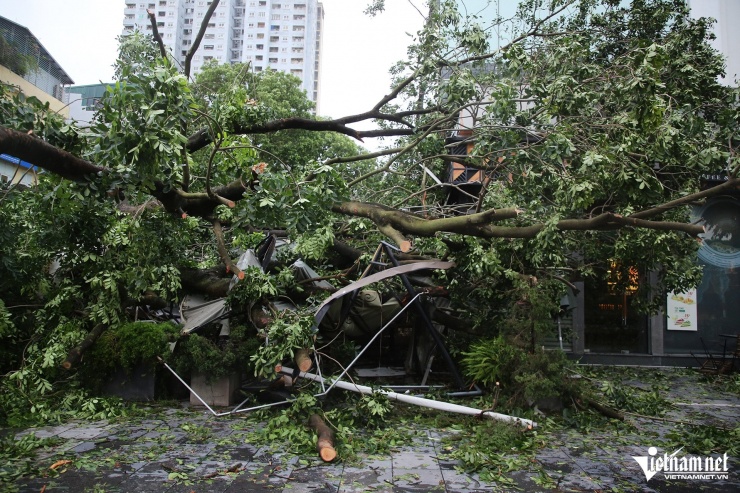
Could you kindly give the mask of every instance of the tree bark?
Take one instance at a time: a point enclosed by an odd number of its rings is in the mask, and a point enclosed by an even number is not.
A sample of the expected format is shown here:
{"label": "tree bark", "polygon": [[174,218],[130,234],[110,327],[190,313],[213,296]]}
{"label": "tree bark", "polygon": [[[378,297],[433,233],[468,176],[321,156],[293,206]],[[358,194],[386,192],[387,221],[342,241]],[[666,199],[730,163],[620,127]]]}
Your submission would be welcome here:
{"label": "tree bark", "polygon": [[181,280],[183,288],[187,291],[205,294],[213,298],[218,298],[225,297],[227,294],[231,276],[225,278],[219,275],[225,273],[225,269],[222,265],[221,267],[206,270],[190,269],[181,269]]}
{"label": "tree bark", "polygon": [[86,350],[90,348],[108,327],[106,324],[99,324],[92,329],[84,340],[76,347],[70,350],[66,359],[61,365],[64,369],[68,370],[78,363]]}
{"label": "tree bark", "polygon": [[317,434],[317,449],[322,459],[326,462],[331,462],[336,458],[337,453],[334,447],[334,434],[333,432],[318,415],[314,414],[309,419],[309,425]]}

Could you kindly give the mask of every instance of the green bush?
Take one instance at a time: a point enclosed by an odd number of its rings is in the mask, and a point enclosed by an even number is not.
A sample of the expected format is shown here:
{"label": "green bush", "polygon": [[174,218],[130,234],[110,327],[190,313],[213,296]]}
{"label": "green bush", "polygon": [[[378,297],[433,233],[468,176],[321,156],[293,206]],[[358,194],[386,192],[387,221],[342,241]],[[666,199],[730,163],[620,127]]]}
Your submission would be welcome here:
{"label": "green bush", "polygon": [[470,352],[463,352],[462,364],[466,375],[478,383],[491,388],[498,382],[511,381],[511,376],[526,358],[525,352],[506,341],[504,336],[500,335],[492,339],[484,340],[471,346]]}
{"label": "green bush", "polygon": [[567,369],[573,364],[568,361],[563,352],[555,350],[549,351],[539,348],[532,353],[527,352],[500,335],[495,338],[481,341],[471,346],[470,351],[463,353],[462,365],[466,375],[476,382],[490,389],[498,385],[509,403],[514,406],[528,405],[539,399],[555,397],[564,397],[575,392],[573,387],[577,383],[569,377]]}
{"label": "green bush", "polygon": [[171,323],[132,322],[111,328],[104,332],[89,351],[84,355],[84,363],[81,368],[83,382],[95,389],[99,389],[119,368],[129,372],[141,364],[154,363],[159,355],[165,359],[170,352],[169,343],[178,339],[180,329]]}
{"label": "green bush", "polygon": [[181,376],[186,376],[196,372],[203,373],[208,381],[214,380],[230,374],[236,371],[246,371],[249,367],[250,357],[259,349],[260,341],[255,337],[250,337],[248,329],[242,325],[231,328],[229,338],[219,338],[216,327],[204,330],[201,334],[192,334],[179,342],[171,358],[172,365]]}

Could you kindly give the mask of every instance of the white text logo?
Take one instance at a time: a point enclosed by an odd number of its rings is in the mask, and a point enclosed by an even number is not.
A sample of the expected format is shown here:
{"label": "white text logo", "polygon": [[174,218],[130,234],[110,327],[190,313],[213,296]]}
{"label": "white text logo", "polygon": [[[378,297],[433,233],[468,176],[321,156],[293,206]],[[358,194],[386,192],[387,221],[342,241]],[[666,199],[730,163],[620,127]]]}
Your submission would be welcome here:
{"label": "white text logo", "polygon": [[648,481],[659,472],[663,472],[666,479],[725,479],[729,477],[726,452],[723,456],[714,457],[710,456],[676,456],[683,449],[681,448],[668,455],[658,456],[658,451],[656,447],[649,447],[647,456],[636,456],[632,457],[641,467]]}

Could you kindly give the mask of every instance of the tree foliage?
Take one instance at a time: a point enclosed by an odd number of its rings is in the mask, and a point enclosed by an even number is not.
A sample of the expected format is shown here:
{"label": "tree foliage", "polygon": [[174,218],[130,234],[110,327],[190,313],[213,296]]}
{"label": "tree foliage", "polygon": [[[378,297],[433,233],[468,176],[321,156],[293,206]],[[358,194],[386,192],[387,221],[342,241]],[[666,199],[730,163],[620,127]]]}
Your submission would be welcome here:
{"label": "tree foliage", "polygon": [[[523,1],[515,23],[462,16],[454,1],[440,1],[409,48],[409,57],[393,66],[394,83],[388,95],[364,113],[331,119],[318,117],[295,77],[271,71],[253,73],[248,65],[206,65],[192,82],[159,50],[156,40],[138,33],[121,39],[115,84],[109,89],[90,129],[65,123],[37,101],[0,85],[0,150],[45,169],[38,186],[26,189],[6,184],[0,192],[0,362],[12,409],[29,406],[70,386],[57,365],[95,324],[119,325],[129,320],[129,308],[155,299],[175,301],[187,287],[221,284],[238,251],[253,243],[255,233],[267,229],[287,230],[307,258],[321,259],[341,239],[366,252],[384,238],[399,245],[410,240],[415,255],[456,260],[457,268],[445,281],[470,319],[486,320],[495,333],[530,287],[555,295],[566,281],[596,274],[595,266],[609,259],[620,267],[659,272],[659,290],[680,289],[695,284],[701,272],[692,263],[701,226],[689,222],[687,205],[737,189],[737,90],[717,84],[724,62],[708,45],[710,20],[691,18],[680,0],[634,0],[628,8],[615,0]],[[470,199],[471,214],[461,216],[443,206],[449,189],[432,182],[429,172],[442,177],[452,159],[481,170],[486,177],[481,192]],[[471,154],[453,157],[445,139],[470,120]],[[710,190],[702,190],[701,174],[725,173],[727,182]],[[386,137],[384,149],[370,152],[357,144],[374,137]],[[496,28],[509,33],[510,42],[495,50],[490,34]],[[375,121],[374,130],[358,130],[354,124]],[[373,2],[369,11],[380,14],[384,2]],[[264,364],[277,356],[263,355]]]}

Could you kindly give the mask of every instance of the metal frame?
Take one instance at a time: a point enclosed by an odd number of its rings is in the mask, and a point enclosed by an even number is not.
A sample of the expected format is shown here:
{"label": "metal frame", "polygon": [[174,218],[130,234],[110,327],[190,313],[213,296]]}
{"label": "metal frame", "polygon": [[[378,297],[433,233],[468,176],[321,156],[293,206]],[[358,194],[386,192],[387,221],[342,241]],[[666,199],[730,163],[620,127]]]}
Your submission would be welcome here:
{"label": "metal frame", "polygon": [[[458,391],[447,393],[451,397],[481,395],[482,391],[475,385],[473,390],[463,390],[464,384],[461,376],[439,334],[432,324],[428,314],[421,303],[422,292],[418,292],[414,289],[405,273],[395,273],[401,280],[411,300],[383,326],[379,329],[356,356],[332,382],[328,388],[324,385],[324,379],[321,374],[321,366],[320,357],[316,357],[316,362],[318,381],[322,390],[313,397],[321,397],[328,394],[354,366],[365,352],[400,315],[413,306],[443,357],[450,371]],[[217,412],[199,395],[166,363],[160,359],[162,363],[196,398],[212,414],[217,417],[271,407],[292,402],[292,399],[261,405],[243,408],[251,396],[245,399],[230,411]],[[380,280],[379,274],[369,275],[373,267],[386,266],[380,260],[383,253],[387,256],[394,268],[400,268],[401,264],[392,252],[401,250],[385,242],[381,242],[372,259],[371,264],[363,275],[364,281]],[[387,386],[386,388],[394,389],[417,390],[421,391],[441,387],[424,385],[429,374],[431,363],[431,358],[420,386]],[[317,327],[327,310],[329,298],[319,308],[315,318]],[[349,285],[343,294],[335,293],[340,297],[351,293],[354,297],[361,286],[348,290],[353,285]]]}

